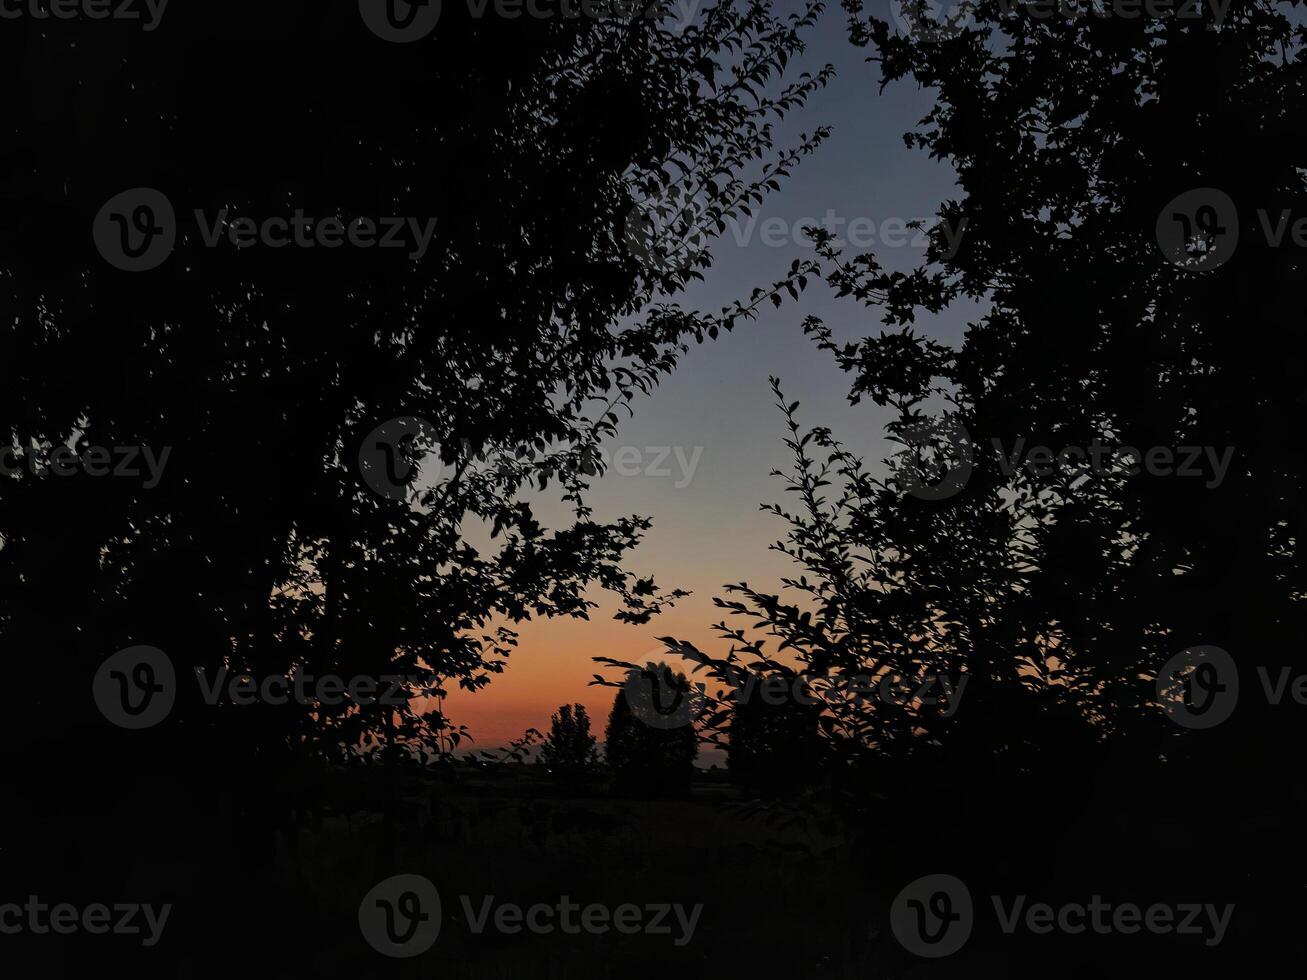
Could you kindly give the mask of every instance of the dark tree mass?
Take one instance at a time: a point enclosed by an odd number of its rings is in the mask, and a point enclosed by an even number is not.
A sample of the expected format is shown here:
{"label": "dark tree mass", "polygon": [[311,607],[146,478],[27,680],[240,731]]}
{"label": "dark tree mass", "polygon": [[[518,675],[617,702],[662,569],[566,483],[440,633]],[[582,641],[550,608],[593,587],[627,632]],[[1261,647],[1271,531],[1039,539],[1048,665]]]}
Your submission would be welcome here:
{"label": "dark tree mass", "polygon": [[[1307,374],[1299,331],[1307,256],[1307,19],[1295,0],[843,0],[357,0],[174,5],[166,0],[0,0],[0,650],[9,694],[0,710],[0,966],[5,976],[582,977],[1100,977],[1117,970],[1222,977],[1299,967],[1307,866],[1293,837],[1307,802],[1298,759],[1307,711],[1307,563]],[[820,353],[851,405],[877,410],[892,453],[869,458],[806,408],[801,382],[773,376],[783,500],[762,505],[783,531],[771,548],[793,573],[726,584],[702,633],[659,637],[659,616],[686,600],[692,557],[651,574],[639,546],[658,533],[658,515],[596,510],[612,442],[685,360],[766,315]],[[782,277],[716,278],[720,252],[830,146],[821,101],[835,74],[813,42],[826,35],[874,63],[883,100],[922,88],[929,108],[902,140],[955,175],[912,270],[819,228]],[[453,696],[493,700],[539,622],[602,617],[661,645],[648,662],[602,652],[593,682],[506,746],[475,740]],[[763,377],[744,346],[738,386]],[[949,316],[966,328],[955,344],[934,331]]]}

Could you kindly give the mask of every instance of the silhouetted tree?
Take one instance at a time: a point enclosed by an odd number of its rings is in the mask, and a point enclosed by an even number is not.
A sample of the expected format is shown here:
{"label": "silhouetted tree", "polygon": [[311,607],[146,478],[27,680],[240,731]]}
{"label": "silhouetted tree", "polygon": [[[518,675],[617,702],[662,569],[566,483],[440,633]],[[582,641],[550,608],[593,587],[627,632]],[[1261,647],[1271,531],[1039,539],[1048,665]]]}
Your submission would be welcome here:
{"label": "silhouetted tree", "polygon": [[574,782],[594,769],[598,762],[597,739],[590,733],[590,720],[583,704],[570,705],[564,704],[551,717],[551,727],[541,746],[541,761],[550,768],[551,773],[566,781]]}
{"label": "silhouetted tree", "polygon": [[788,796],[819,782],[825,768],[824,746],[818,730],[820,703],[806,683],[797,678],[776,674],[766,678],[755,676],[751,686],[737,688],[731,700],[731,716],[725,728],[728,772],[733,781],[751,791],[766,796]]}
{"label": "silhouetted tree", "polygon": [[[688,796],[693,772],[693,764],[698,752],[698,741],[693,721],[661,723],[654,715],[652,725],[643,720],[633,709],[626,689],[616,694],[605,731],[605,762],[611,774],[613,792],[619,795],[646,798]],[[690,691],[690,684],[683,674],[671,676],[672,689],[684,694]],[[658,680],[665,676],[660,670]]]}

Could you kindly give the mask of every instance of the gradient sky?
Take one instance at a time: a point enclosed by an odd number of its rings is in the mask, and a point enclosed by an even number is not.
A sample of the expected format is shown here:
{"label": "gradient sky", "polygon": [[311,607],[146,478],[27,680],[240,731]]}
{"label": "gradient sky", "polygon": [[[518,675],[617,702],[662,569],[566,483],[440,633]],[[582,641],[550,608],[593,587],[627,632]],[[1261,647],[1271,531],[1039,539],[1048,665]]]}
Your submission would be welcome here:
{"label": "gradient sky", "polygon": [[[521,642],[505,673],[478,694],[452,693],[444,705],[454,723],[469,726],[479,748],[499,747],[531,726],[546,731],[551,712],[564,701],[586,704],[600,737],[615,691],[587,685],[599,668],[590,658],[598,654],[638,662],[663,656],[655,637],[671,635],[720,652],[710,626],[722,618],[711,602],[723,584],[742,581],[772,592],[794,566],[767,547],[786,531],[780,521],[759,511],[759,503],[781,500],[784,485],[769,472],[789,465],[782,424],[766,379],[780,377],[789,401],[799,400],[801,423],[827,425],[848,447],[874,461],[885,456],[884,413],[872,404],[847,405],[848,377],[800,331],[804,315],[819,315],[843,338],[879,332],[878,315],[846,299],[837,301],[821,282],[811,282],[799,301],[766,308],[757,320],[691,351],[674,374],[636,408],[609,449],[611,461],[620,447],[679,447],[686,461],[702,446],[691,480],[673,455],[662,464],[671,475],[624,475],[611,466],[590,497],[599,521],[633,513],[651,516],[655,526],[627,564],[634,572],[655,574],[662,589],[678,587],[695,593],[643,627],[612,621],[613,604],[604,600],[590,621],[536,621],[520,626]],[[681,304],[714,310],[782,276],[795,258],[812,254],[790,234],[763,235],[763,221],[780,217],[789,229],[802,219],[820,222],[831,210],[840,220],[869,219],[876,230],[874,250],[888,268],[913,269],[923,254],[910,241],[892,246],[880,243],[883,222],[931,217],[941,201],[958,194],[951,169],[904,145],[902,137],[930,109],[932,94],[902,82],[878,94],[879,68],[846,40],[844,15],[837,4],[823,14],[801,67],[811,71],[831,62],[838,74],[804,111],[786,120],[783,132],[792,135],[829,124],[833,136],[763,203],[753,230],[728,228],[713,246],[714,266]],[[938,318],[919,319],[919,329],[947,343],[959,340],[968,310],[955,309]],[[640,464],[629,450],[627,472],[650,468],[657,454],[643,453]],[[540,515],[560,527],[567,519],[563,508],[541,506]]]}

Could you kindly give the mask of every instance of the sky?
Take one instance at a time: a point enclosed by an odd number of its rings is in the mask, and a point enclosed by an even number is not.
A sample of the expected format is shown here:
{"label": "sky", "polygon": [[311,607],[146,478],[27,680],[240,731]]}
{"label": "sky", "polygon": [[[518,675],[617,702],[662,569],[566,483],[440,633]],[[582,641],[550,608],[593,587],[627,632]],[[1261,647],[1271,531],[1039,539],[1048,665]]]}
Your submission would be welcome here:
{"label": "sky", "polygon": [[[773,593],[794,565],[767,547],[785,533],[785,526],[758,505],[783,500],[783,482],[768,473],[789,468],[783,423],[768,385],[769,375],[781,378],[787,401],[799,401],[801,424],[828,426],[850,449],[875,461],[893,451],[882,435],[887,413],[869,402],[851,407],[846,400],[851,379],[801,331],[805,315],[821,316],[841,340],[880,332],[879,313],[833,295],[821,282],[811,282],[797,303],[789,300],[717,339],[692,348],[677,370],[635,408],[607,449],[608,470],[590,494],[597,521],[636,513],[653,518],[653,527],[626,565],[635,572],[655,575],[662,589],[681,588],[694,593],[642,627],[612,621],[615,605],[596,589],[601,606],[589,620],[536,620],[517,627],[521,638],[505,672],[480,693],[452,692],[443,705],[454,724],[468,725],[477,748],[496,748],[531,727],[547,732],[550,714],[562,703],[584,703],[600,738],[616,691],[588,684],[596,672],[621,679],[590,659],[601,655],[634,662],[668,659],[656,637],[672,636],[724,654],[710,627],[722,618],[711,602],[726,583],[742,582]],[[797,70],[815,71],[828,62],[836,67],[836,78],[780,129],[784,137],[830,125],[833,134],[759,209],[757,223],[732,226],[713,244],[714,265],[692,291],[677,298],[682,305],[714,311],[782,277],[794,259],[813,255],[795,229],[834,217],[837,232],[857,246],[872,248],[887,268],[909,270],[918,264],[924,252],[900,223],[933,216],[940,202],[959,195],[949,167],[905,146],[901,136],[929,111],[933,95],[907,81],[880,91],[878,66],[847,41],[844,13],[837,4],[824,12]],[[960,340],[969,310],[956,309],[917,321],[919,330],[945,343]],[[541,506],[546,526],[564,525],[566,510]]]}

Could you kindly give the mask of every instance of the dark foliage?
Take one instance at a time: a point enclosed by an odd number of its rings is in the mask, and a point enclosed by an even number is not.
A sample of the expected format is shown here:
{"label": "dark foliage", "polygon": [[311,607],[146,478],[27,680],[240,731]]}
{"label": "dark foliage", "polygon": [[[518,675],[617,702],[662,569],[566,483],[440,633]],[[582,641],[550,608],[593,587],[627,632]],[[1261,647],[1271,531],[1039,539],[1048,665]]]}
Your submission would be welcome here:
{"label": "dark foliage", "polygon": [[[693,724],[663,728],[649,725],[634,714],[625,691],[616,694],[605,732],[605,761],[612,780],[612,791],[619,796],[642,798],[684,797],[689,794],[694,761],[698,751],[698,740]],[[674,689],[687,693],[691,685],[682,673],[671,678]],[[659,677],[665,670],[665,665],[659,665]]]}
{"label": "dark foliage", "polygon": [[[719,3],[683,31],[654,3],[642,17],[475,17],[470,6],[446,3],[437,30],[419,43],[389,44],[364,26],[357,1],[175,5],[155,31],[133,22],[5,16],[0,63],[7,91],[0,162],[0,361],[7,373],[0,408],[10,478],[0,479],[0,641],[15,691],[0,726],[10,796],[3,837],[29,842],[9,872],[16,889],[41,879],[95,884],[129,877],[206,883],[193,917],[241,906],[269,865],[325,764],[419,765],[445,755],[464,734],[434,706],[448,684],[476,691],[503,669],[522,620],[590,614],[596,585],[617,598],[620,620],[642,624],[677,596],[625,567],[650,522],[639,516],[597,522],[585,501],[598,445],[695,343],[745,322],[804,271],[714,314],[687,312],[669,301],[711,263],[704,231],[754,206],[825,133],[777,147],[771,128],[829,76],[788,71],[815,9],[773,15],[763,3]],[[163,650],[177,676],[176,702],[164,722],[137,732],[111,726],[92,700],[92,679],[110,654],[139,644]],[[136,188],[154,188],[171,205],[174,248],[154,269],[124,271],[91,233],[107,204]],[[255,684],[296,675],[399,678],[398,701],[360,697],[205,702],[204,683],[248,673]],[[122,446],[168,458],[158,480],[43,471],[64,444],[78,455]],[[333,247],[240,246],[229,236],[300,215],[338,236]],[[341,245],[339,226],[393,217],[432,232],[419,249]],[[380,492],[359,459],[394,419],[423,420],[392,448],[391,470],[426,467]],[[157,242],[168,215],[132,208],[103,222]],[[570,525],[542,527],[531,502],[543,493],[572,506]],[[643,239],[630,233],[672,199],[690,202]],[[159,853],[183,855],[176,875],[155,876],[140,865]],[[90,826],[117,843],[111,851],[77,844]],[[391,829],[401,802],[393,789],[384,809]],[[394,834],[379,843],[382,864],[394,859]]]}
{"label": "dark foliage", "polygon": [[548,767],[551,773],[566,781],[575,782],[596,769],[598,761],[597,738],[590,733],[590,718],[582,704],[570,705],[564,704],[552,715],[550,730],[541,745],[540,756],[542,763]]}

